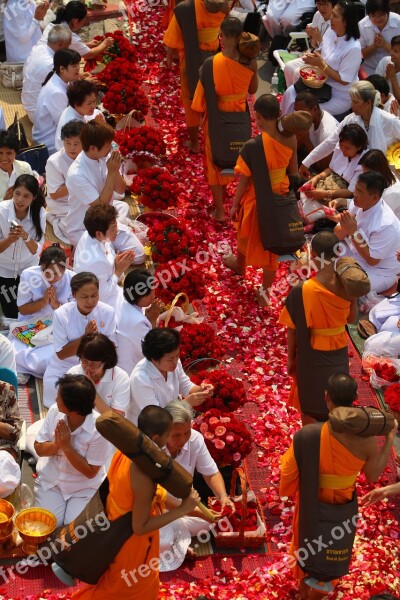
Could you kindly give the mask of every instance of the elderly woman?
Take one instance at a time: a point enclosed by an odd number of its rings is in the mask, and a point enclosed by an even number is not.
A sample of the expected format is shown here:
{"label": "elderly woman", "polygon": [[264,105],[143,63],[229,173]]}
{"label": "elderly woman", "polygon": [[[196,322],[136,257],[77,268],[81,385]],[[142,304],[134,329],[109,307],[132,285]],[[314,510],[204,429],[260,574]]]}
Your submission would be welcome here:
{"label": "elderly woman", "polygon": [[308,179],[310,175],[309,170],[310,166],[329,155],[333,152],[338,141],[340,132],[344,126],[354,123],[358,124],[367,132],[368,140],[368,147],[381,150],[385,153],[390,145],[400,139],[400,120],[395,116],[379,108],[380,100],[380,95],[371,83],[367,81],[360,81],[351,86],[350,90],[351,106],[353,112],[344,119],[333,133],[323,142],[312,151],[303,161],[299,169],[300,174]]}
{"label": "elderly woman", "polygon": [[193,407],[199,405],[212,394],[213,386],[204,382],[200,385],[194,385],[183,369],[179,356],[180,333],[174,329],[168,328],[155,328],[147,333],[142,343],[142,351],[145,358],[140,361],[133,370],[130,378],[131,402],[126,417],[136,424],[139,413],[145,406],[154,405],[164,407],[170,402],[181,396]]}
{"label": "elderly woman", "polygon": [[0,132],[0,200],[8,200],[12,198],[13,190],[13,186],[18,176],[24,174],[35,175],[28,162],[16,160],[16,156],[19,150],[17,138],[5,130]]}

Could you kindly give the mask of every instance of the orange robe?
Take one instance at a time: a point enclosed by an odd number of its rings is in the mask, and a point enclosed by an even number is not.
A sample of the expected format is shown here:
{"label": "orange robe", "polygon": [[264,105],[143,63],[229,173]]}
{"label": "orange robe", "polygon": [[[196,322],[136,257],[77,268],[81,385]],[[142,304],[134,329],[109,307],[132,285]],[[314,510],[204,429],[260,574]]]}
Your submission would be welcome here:
{"label": "orange robe", "polygon": [[[355,484],[347,488],[345,482],[340,483],[340,477],[354,476],[354,481],[366,462],[355,456],[330,433],[328,422],[322,426],[321,435],[319,476],[332,475],[339,477],[335,489],[321,487],[319,491],[319,501],[330,504],[343,504],[352,500]],[[299,516],[298,490],[299,486],[298,475],[298,469],[294,453],[293,442],[281,459],[280,496],[296,496],[296,502],[293,520],[293,533],[290,550],[292,557],[299,546],[298,534]],[[293,569],[294,576],[300,580],[306,575],[297,564]],[[320,484],[324,483],[321,478]]]}
{"label": "orange robe", "polygon": [[[200,114],[191,108],[192,101],[190,94],[185,61],[184,44],[181,30],[174,15],[163,38],[163,42],[166,46],[179,50],[180,71],[181,99],[184,107],[186,123],[187,127],[195,127],[200,125]],[[195,9],[200,51],[217,51],[219,46],[219,28],[226,15],[222,12],[214,13],[208,13],[205,9],[203,0],[195,0]]]}
{"label": "orange robe", "polygon": [[168,5],[165,10],[163,16],[162,21],[162,25],[165,30],[167,29],[174,15],[175,1],[176,0],[168,0]]}
{"label": "orange robe", "polygon": [[[238,237],[238,251],[245,256],[246,265],[260,266],[267,270],[276,271],[278,266],[277,255],[265,250],[262,245],[259,232],[259,226],[256,203],[256,196],[252,180],[242,199],[239,214]],[[269,171],[273,193],[280,195],[287,195],[289,190],[289,181],[286,171],[293,153],[292,149],[270,137],[267,133],[263,132],[262,137],[263,145]],[[249,168],[240,155],[235,166],[235,173],[248,177],[252,175]]]}
{"label": "orange robe", "polygon": [[[351,302],[340,297],[334,294],[322,285],[315,277],[304,282],[302,290],[303,301],[307,325],[310,330],[310,342],[313,349],[325,351],[336,350],[346,347],[348,342],[346,332],[344,328],[350,313]],[[292,385],[289,396],[288,403],[293,406],[298,410],[300,410],[299,398],[296,377],[293,377]],[[292,329],[296,329],[295,325],[292,320],[286,307],[283,307],[278,323]],[[342,332],[332,335],[318,335],[313,332],[314,329],[335,329],[337,328],[343,328]]]}
{"label": "orange robe", "polygon": [[[246,109],[246,98],[248,90],[253,74],[251,70],[232,59],[224,56],[221,52],[214,57],[213,64],[213,75],[218,104],[218,109],[223,112],[244,112]],[[205,135],[205,170],[209,185],[225,185],[235,177],[233,176],[220,175],[220,169],[213,164],[208,128],[208,124],[207,113],[202,124]],[[195,93],[192,104],[192,109],[200,113],[206,113],[206,105],[205,92],[201,81],[199,81]]]}
{"label": "orange robe", "polygon": [[[82,600],[157,600],[159,589],[159,573],[158,569],[159,549],[159,530],[140,536],[133,534],[124,544],[112,563],[96,585],[87,585],[73,594],[72,598]],[[107,501],[106,511],[108,518],[112,521],[118,517],[134,509],[134,495],[130,481],[130,471],[131,461],[118,450],[114,456],[108,473],[110,491]],[[151,516],[159,514],[163,511],[166,495],[166,491],[158,486],[151,510]],[[122,577],[122,573],[126,573],[126,577]]]}

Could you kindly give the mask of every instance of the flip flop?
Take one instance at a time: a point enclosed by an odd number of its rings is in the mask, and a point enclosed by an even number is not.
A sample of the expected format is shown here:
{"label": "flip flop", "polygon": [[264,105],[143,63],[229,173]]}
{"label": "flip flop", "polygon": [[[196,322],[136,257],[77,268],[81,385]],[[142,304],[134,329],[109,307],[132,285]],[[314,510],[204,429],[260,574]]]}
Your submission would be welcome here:
{"label": "flip flop", "polygon": [[357,325],[357,329],[358,333],[362,339],[366,339],[373,335],[377,333],[377,331],[374,325],[367,319],[361,319]]}

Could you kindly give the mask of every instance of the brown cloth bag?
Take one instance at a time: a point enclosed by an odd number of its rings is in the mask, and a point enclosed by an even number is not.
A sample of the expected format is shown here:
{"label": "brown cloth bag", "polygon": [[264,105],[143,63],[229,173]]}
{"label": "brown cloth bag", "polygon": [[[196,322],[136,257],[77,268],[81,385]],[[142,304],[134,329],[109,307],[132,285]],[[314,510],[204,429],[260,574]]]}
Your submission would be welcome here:
{"label": "brown cloth bag", "polygon": [[370,406],[366,407],[338,407],[332,410],[329,414],[329,421],[333,431],[340,433],[347,433],[363,437],[384,436],[388,434],[394,428],[394,418],[393,414],[378,408]]}
{"label": "brown cloth bag", "polygon": [[345,290],[349,295],[349,296],[357,298],[368,294],[371,288],[370,280],[366,271],[357,263],[356,259],[349,257],[342,257],[337,260],[335,267],[335,271],[341,282]]}

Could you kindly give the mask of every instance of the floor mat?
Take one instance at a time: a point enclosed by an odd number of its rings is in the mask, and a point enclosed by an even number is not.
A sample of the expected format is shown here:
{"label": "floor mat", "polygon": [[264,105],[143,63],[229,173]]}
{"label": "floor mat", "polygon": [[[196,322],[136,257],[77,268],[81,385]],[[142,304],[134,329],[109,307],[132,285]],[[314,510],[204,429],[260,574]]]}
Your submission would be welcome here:
{"label": "floor mat", "polygon": [[29,391],[28,385],[18,385],[18,404],[21,416],[25,421],[27,426],[31,425],[35,420],[34,411],[32,406],[30,390]]}

